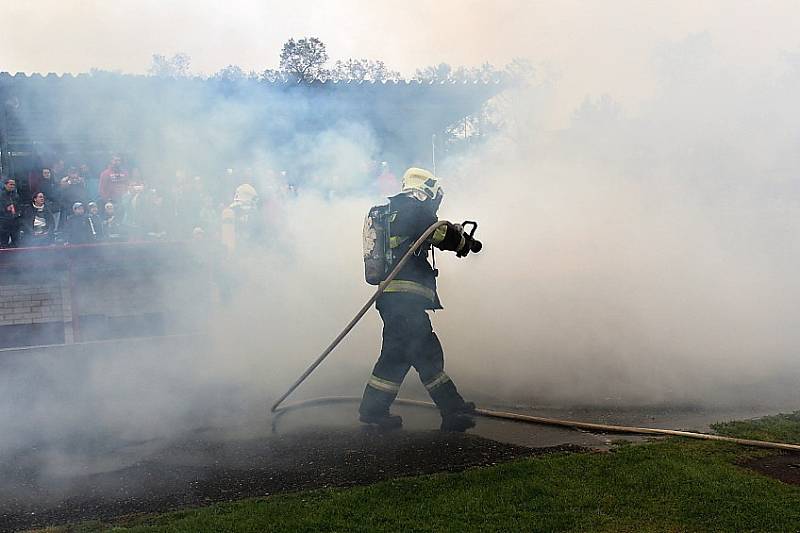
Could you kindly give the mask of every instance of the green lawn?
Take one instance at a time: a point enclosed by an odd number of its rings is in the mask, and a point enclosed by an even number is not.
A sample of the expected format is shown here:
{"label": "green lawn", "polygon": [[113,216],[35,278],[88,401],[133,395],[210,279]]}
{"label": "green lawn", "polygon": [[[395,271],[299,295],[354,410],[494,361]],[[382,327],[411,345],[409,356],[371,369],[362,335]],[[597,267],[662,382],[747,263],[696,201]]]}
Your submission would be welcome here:
{"label": "green lawn", "polygon": [[[738,461],[772,452],[719,443],[674,438],[640,445],[621,444],[610,453],[557,454],[526,459],[493,467],[479,468],[456,474],[443,474],[394,480],[365,487],[311,491],[217,505],[173,513],[131,519],[113,524],[84,524],[50,531],[94,531],[110,529],[129,532],[174,531],[188,532],[323,531],[661,531],[761,531],[800,532],[800,486],[791,486],[762,476],[736,465]],[[800,412],[790,415],[780,415],[754,422],[723,423],[716,427],[720,433],[742,437],[800,442]]]}
{"label": "green lawn", "polygon": [[722,435],[759,440],[769,440],[777,442],[800,443],[800,410],[792,414],[785,414],[767,417],[753,421],[736,421],[713,424],[713,430]]}

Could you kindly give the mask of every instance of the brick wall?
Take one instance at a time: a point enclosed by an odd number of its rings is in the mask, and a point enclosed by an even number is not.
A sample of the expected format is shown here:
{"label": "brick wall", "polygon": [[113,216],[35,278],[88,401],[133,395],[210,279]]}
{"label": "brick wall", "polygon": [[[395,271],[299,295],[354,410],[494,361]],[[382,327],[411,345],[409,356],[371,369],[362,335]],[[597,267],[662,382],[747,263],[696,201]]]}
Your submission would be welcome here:
{"label": "brick wall", "polygon": [[[21,252],[9,268],[0,268],[0,348],[49,344],[71,343],[77,341],[149,336],[190,332],[201,324],[214,290],[203,284],[208,278],[206,269],[189,260],[168,263],[158,255],[158,249],[143,247],[136,252],[142,256],[99,257],[89,262],[72,263],[72,272],[66,263],[61,263],[65,250],[48,250],[55,259],[46,266]],[[73,325],[73,311],[78,318]]]}
{"label": "brick wall", "polygon": [[47,272],[44,276],[31,273],[14,273],[4,272],[0,279],[0,347],[4,347],[35,344],[47,344],[64,342],[64,327],[71,327],[70,318],[71,310],[67,291],[64,290],[64,275]]}
{"label": "brick wall", "polygon": [[51,282],[40,284],[24,284],[0,285],[0,306],[2,310],[0,316],[0,326],[17,324],[43,323],[63,320],[64,303],[61,284]]}

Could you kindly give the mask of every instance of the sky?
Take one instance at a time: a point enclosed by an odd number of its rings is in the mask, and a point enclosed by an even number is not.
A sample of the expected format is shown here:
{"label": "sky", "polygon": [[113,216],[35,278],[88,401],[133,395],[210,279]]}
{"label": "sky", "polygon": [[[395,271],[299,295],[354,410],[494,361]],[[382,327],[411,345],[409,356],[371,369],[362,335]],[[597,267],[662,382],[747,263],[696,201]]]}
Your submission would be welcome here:
{"label": "sky", "polygon": [[254,0],[179,0],[167,2],[155,0],[31,0],[20,2],[6,1],[0,7],[0,19],[8,22],[0,33],[0,71],[76,73],[96,68],[144,74],[153,54],[189,53],[193,71],[210,74],[232,63],[256,71],[276,67],[281,46],[290,37],[317,36],[325,43],[332,61],[353,57],[380,59],[409,77],[419,67],[445,62],[455,65],[477,65],[488,62],[500,67],[515,58],[527,58],[559,83],[559,105],[571,109],[585,97],[609,94],[633,108],[652,94],[654,86],[651,57],[661,44],[679,41],[692,34],[708,33],[716,50],[739,64],[762,68],[782,54],[800,52],[800,34],[796,31],[800,5],[797,1],[608,1],[604,2],[499,0],[387,0],[379,2],[360,0],[285,2]]}

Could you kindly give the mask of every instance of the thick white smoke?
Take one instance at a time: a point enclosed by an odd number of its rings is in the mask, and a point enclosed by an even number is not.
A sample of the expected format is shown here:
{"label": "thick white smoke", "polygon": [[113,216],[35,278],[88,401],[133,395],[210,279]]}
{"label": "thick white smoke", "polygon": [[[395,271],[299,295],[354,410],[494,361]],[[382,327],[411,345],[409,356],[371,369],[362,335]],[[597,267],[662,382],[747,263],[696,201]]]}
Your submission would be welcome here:
{"label": "thick white smoke", "polygon": [[[707,36],[691,36],[682,42],[663,45],[653,57],[660,84],[658,94],[638,112],[626,113],[608,97],[585,103],[575,114],[569,129],[542,133],[534,123],[511,122],[505,137],[496,139],[482,152],[459,160],[445,171],[459,177],[446,208],[481,220],[486,246],[484,254],[453,266],[442,279],[444,298],[456,312],[442,314],[441,327],[451,354],[451,367],[462,369],[470,383],[502,398],[522,394],[543,402],[590,402],[612,399],[620,403],[797,402],[794,382],[798,375],[800,284],[793,272],[800,256],[795,228],[800,220],[795,92],[800,83],[800,71],[780,68],[752,78],[752,68],[730,63],[718,56]],[[527,116],[524,109],[544,103],[523,89],[509,109],[515,116]]]}

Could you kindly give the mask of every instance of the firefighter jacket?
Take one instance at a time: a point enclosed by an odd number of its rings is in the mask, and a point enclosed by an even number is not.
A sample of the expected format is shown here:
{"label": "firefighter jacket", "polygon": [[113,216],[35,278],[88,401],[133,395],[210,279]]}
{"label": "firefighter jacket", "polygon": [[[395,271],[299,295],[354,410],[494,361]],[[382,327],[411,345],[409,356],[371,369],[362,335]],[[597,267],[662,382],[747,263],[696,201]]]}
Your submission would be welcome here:
{"label": "firefighter jacket", "polygon": [[[432,245],[446,250],[456,250],[463,240],[461,233],[454,226],[449,225],[439,228],[431,237],[428,242],[422,245],[409,260],[394,280],[387,285],[384,294],[409,293],[417,295],[426,300],[426,309],[442,309],[436,290],[436,272],[427,259]],[[390,198],[389,233],[389,245],[392,252],[392,263],[389,268],[390,272],[419,237],[433,224],[437,221],[436,210],[437,204],[430,201],[422,202],[412,197],[402,194]]]}

